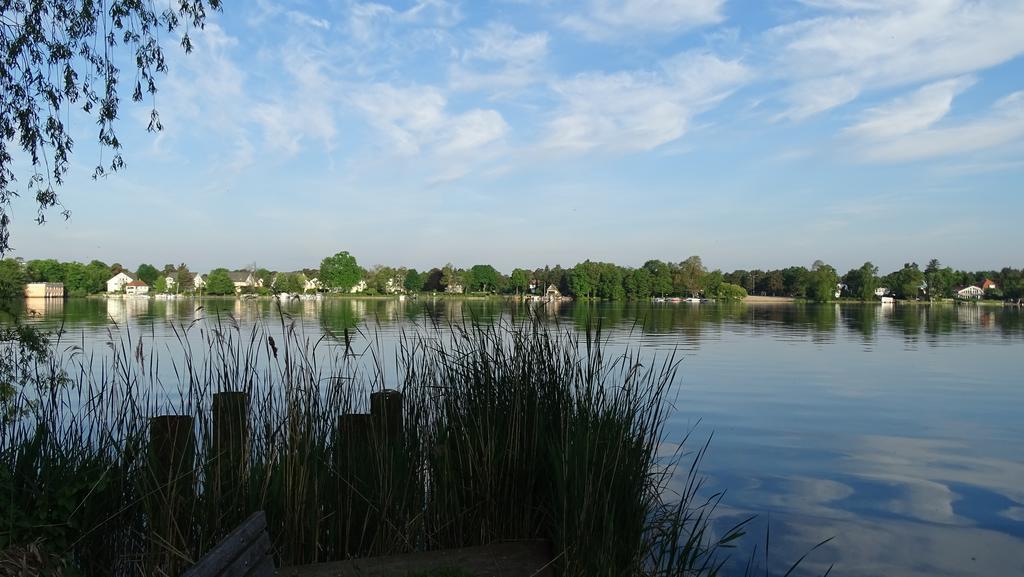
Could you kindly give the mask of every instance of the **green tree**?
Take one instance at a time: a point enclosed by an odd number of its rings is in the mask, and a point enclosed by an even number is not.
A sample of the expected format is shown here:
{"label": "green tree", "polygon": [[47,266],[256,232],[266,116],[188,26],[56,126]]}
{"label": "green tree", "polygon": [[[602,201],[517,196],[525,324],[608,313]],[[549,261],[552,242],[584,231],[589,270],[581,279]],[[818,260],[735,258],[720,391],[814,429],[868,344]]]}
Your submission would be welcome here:
{"label": "green tree", "polygon": [[268,288],[268,289],[272,287],[276,275],[274,271],[271,271],[265,268],[256,268],[254,272],[254,277],[257,283],[257,286]]}
{"label": "green tree", "polygon": [[924,283],[924,275],[916,263],[905,263],[903,268],[889,276],[893,286],[891,288],[899,298],[909,300],[918,298],[920,294],[921,288]]}
{"label": "green tree", "polygon": [[708,296],[720,301],[738,301],[742,300],[748,296],[746,289],[741,286],[731,283],[723,282],[718,284]]}
{"label": "green tree", "polygon": [[518,294],[527,293],[529,286],[531,273],[529,271],[519,268],[514,268],[509,278],[508,289]]}
{"label": "green tree", "polygon": [[869,261],[856,269],[852,269],[843,277],[843,281],[846,285],[851,294],[863,301],[872,301],[875,297],[874,293],[878,286],[879,280],[877,276],[878,268]]}
{"label": "green tree", "polygon": [[938,259],[931,259],[926,267],[924,274],[924,281],[927,286],[926,290],[929,300],[940,299],[950,296],[953,287],[954,279],[954,273],[952,269],[948,267],[942,267]]}
{"label": "green tree", "polygon": [[139,265],[136,275],[139,279],[151,286],[153,286],[158,276],[160,276],[160,272],[152,265],[144,263]]}
{"label": "green tree", "polygon": [[229,275],[227,269],[223,268],[216,268],[208,274],[206,284],[206,293],[212,295],[231,295],[235,294],[235,289],[234,284]]}
{"label": "green tree", "polygon": [[362,279],[362,271],[355,258],[346,251],[337,252],[334,256],[324,258],[321,262],[320,269],[320,281],[329,288],[347,292]]}
{"label": "green tree", "polygon": [[681,262],[676,272],[675,287],[677,293],[695,296],[701,292],[703,277],[707,272],[699,256],[694,255]]}
{"label": "green tree", "polygon": [[65,278],[65,273],[63,264],[54,259],[45,259],[41,260],[31,260],[26,262],[26,272],[29,282],[64,282]]}
{"label": "green tree", "polygon": [[671,293],[673,288],[672,283],[672,272],[669,265],[659,260],[649,260],[642,266],[651,276],[651,291],[653,295],[665,296]]}
{"label": "green tree", "polygon": [[828,302],[834,299],[838,281],[838,276],[834,268],[827,264],[819,260],[814,263],[811,271],[808,286],[808,297],[816,302]]}
{"label": "green tree", "polygon": [[191,291],[194,289],[194,275],[185,263],[181,263],[177,269],[175,277],[175,291],[181,293]]}
{"label": "green tree", "polygon": [[570,293],[577,297],[592,297],[596,296],[596,287],[599,279],[595,264],[588,260],[577,264],[569,271],[569,277],[568,282]]}
{"label": "green tree", "polygon": [[[124,167],[116,125],[121,100],[119,89],[130,88],[135,103],[156,96],[158,75],[168,72],[161,39],[175,38],[182,26],[186,27],[179,43],[187,54],[193,49],[188,29],[204,27],[207,10],[221,10],[221,0],[193,0],[178,2],[159,11],[152,2],[68,2],[61,0],[37,0],[30,2],[3,2],[0,20],[0,257],[9,250],[10,201],[21,193],[15,189],[15,167],[21,167],[8,147],[17,142],[27,160],[27,191],[38,203],[37,222],[44,222],[48,209],[61,205],[57,191],[69,169],[74,142],[65,125],[74,110],[93,116],[98,124],[98,145],[112,154],[99,156],[108,159],[110,164],[98,163],[93,172],[93,178]],[[150,112],[148,131],[160,131],[162,127],[155,105]],[[121,85],[120,70],[130,69],[128,88]],[[64,208],[65,219],[71,214]]]}
{"label": "green tree", "polygon": [[305,277],[300,273],[278,273],[273,287],[276,292],[283,293],[300,293],[304,291]]}
{"label": "green tree", "polygon": [[406,272],[403,285],[406,290],[411,293],[415,293],[421,291],[423,288],[423,276],[418,273],[415,268],[409,268]]}
{"label": "green tree", "polygon": [[166,294],[168,291],[168,287],[165,275],[160,275],[155,282],[153,286],[153,291],[158,294]]}
{"label": "green tree", "polygon": [[627,298],[635,300],[645,299],[650,297],[652,293],[652,275],[646,268],[639,268],[631,271],[625,276],[623,284],[626,292]]}
{"label": "green tree", "polygon": [[471,267],[469,271],[470,285],[470,289],[474,291],[487,292],[493,292],[497,287],[500,277],[500,273],[491,265],[478,264]]}
{"label": "green tree", "polygon": [[18,297],[23,295],[27,279],[25,268],[22,263],[14,259],[7,258],[0,261],[0,298],[11,298]]}

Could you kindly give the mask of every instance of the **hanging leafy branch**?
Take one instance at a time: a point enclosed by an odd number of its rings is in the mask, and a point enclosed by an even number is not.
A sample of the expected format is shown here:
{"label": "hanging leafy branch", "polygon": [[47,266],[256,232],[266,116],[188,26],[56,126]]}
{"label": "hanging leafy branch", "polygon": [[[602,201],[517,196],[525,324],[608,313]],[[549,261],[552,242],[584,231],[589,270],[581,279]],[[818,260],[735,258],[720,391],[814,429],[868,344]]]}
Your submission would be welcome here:
{"label": "hanging leafy branch", "polygon": [[[38,207],[36,222],[43,224],[48,210],[58,206],[65,219],[71,214],[61,203],[58,192],[68,171],[74,141],[66,129],[75,107],[95,118],[98,128],[97,140],[101,151],[92,178],[124,168],[116,126],[120,102],[122,67],[132,72],[131,99],[137,103],[148,97],[153,103],[147,130],[154,132],[163,129],[155,104],[158,75],[168,71],[160,36],[175,37],[180,33],[180,45],[187,54],[193,49],[188,31],[204,27],[208,11],[220,11],[222,0],[168,0],[166,9],[158,9],[152,0],[0,0],[0,257],[10,249],[11,201],[19,195],[16,171],[21,173],[20,162],[30,161],[23,190],[34,196]],[[27,156],[16,163],[15,153],[18,148]],[[104,160],[107,149],[111,156]]]}

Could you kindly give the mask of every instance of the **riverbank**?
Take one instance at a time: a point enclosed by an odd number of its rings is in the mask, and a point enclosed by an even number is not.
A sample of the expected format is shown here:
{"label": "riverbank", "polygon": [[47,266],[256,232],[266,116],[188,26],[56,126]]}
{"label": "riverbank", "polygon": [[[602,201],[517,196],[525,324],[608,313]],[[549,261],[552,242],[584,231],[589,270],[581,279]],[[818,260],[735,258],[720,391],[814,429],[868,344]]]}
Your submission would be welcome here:
{"label": "riverbank", "polygon": [[792,297],[761,296],[749,295],[740,301],[747,304],[791,304],[796,302],[796,299]]}

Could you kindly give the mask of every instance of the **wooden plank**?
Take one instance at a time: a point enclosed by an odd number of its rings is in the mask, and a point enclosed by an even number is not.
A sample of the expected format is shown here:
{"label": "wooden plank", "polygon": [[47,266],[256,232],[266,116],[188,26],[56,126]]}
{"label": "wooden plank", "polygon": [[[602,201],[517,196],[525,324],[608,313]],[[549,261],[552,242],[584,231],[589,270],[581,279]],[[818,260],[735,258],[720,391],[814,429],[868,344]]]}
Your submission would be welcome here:
{"label": "wooden plank", "polygon": [[[259,511],[252,514],[240,525],[191,567],[183,573],[180,577],[211,577],[224,575],[235,561],[250,559],[244,555],[250,550],[261,552],[264,557],[269,556],[270,545],[269,540],[266,536],[266,519],[264,511]],[[265,547],[259,543],[265,543]]]}
{"label": "wooden plank", "polygon": [[[227,567],[219,573],[217,577],[268,577],[274,573],[273,564],[270,556],[271,544],[266,531],[260,533],[256,539]],[[266,562],[270,562],[270,572],[258,573],[256,571],[261,565],[265,566]]]}
{"label": "wooden plank", "polygon": [[412,553],[382,557],[355,559],[346,561],[279,568],[276,574],[280,577],[383,577],[404,576],[412,572],[446,568],[458,568],[478,577],[553,577],[551,548],[549,542],[532,540],[505,542],[476,547]]}

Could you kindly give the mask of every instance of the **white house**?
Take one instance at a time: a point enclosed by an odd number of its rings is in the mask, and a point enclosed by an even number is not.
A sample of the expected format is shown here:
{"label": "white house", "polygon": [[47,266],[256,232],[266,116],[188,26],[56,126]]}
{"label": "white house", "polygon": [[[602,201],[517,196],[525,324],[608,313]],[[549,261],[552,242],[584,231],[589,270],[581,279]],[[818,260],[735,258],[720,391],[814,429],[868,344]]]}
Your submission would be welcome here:
{"label": "white house", "polygon": [[882,297],[888,294],[890,290],[886,287],[879,287],[874,290],[874,295],[878,297]]}
{"label": "white house", "polygon": [[133,280],[124,286],[125,293],[131,295],[144,295],[148,294],[150,288],[144,281],[138,280]]}
{"label": "white house", "polygon": [[121,271],[106,282],[108,293],[118,293],[125,292],[125,286],[133,281],[137,280],[137,277],[126,271]]}
{"label": "white house", "polygon": [[234,271],[228,272],[228,275],[231,279],[234,285],[236,293],[241,291],[245,288],[254,288],[258,286],[262,286],[262,283],[258,283],[252,272],[244,270],[242,271]]}
{"label": "white house", "polygon": [[304,282],[304,288],[303,286],[305,292],[314,291],[319,291],[323,290],[323,286],[318,278],[306,278]]}
{"label": "white house", "polygon": [[194,289],[198,291],[206,287],[206,275],[195,274],[193,277],[193,281]]}
{"label": "white house", "polygon": [[956,293],[958,299],[979,299],[983,297],[985,291],[980,287],[972,285],[959,290]]}

